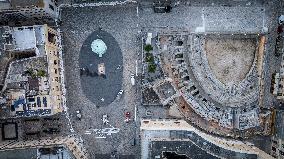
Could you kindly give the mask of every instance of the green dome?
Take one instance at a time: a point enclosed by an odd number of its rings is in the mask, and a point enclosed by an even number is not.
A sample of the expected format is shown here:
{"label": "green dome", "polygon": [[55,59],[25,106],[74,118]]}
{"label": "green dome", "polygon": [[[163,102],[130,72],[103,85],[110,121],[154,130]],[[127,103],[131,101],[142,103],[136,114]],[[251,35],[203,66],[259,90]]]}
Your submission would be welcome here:
{"label": "green dome", "polygon": [[98,57],[102,57],[102,55],[106,52],[107,48],[106,44],[100,39],[97,39],[93,41],[91,45],[92,51],[97,54],[100,56]]}

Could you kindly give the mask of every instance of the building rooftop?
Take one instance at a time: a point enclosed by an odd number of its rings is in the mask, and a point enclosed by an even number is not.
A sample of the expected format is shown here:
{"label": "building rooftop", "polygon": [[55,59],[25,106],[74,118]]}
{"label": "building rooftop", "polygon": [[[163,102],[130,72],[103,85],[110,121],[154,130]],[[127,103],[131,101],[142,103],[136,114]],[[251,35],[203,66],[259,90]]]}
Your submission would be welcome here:
{"label": "building rooftop", "polygon": [[17,27],[7,27],[9,26],[0,27],[0,55],[4,53],[4,51],[14,52],[17,51],[17,52],[24,51],[32,51],[36,52],[37,56],[39,54],[45,54],[44,45],[46,41],[45,37],[46,37],[44,30],[45,30],[45,26],[43,25],[33,25],[35,26]]}
{"label": "building rooftop", "polygon": [[26,159],[30,159],[39,157],[37,158],[40,159],[75,159],[74,157],[66,148],[62,147],[53,147],[49,148],[38,148],[40,149],[33,148],[23,149],[9,150],[0,152],[1,158],[2,159],[19,159],[17,158]]}
{"label": "building rooftop", "polygon": [[0,12],[1,10],[10,9],[11,7],[11,5],[9,1],[7,0],[0,0]]}
{"label": "building rooftop", "polygon": [[[2,40],[4,44],[3,49],[4,50],[2,58],[0,54],[0,77],[2,77],[0,85],[1,90],[4,91],[5,100],[7,98],[6,108],[11,108],[11,115],[14,116],[48,115],[53,114],[53,109],[56,105],[54,101],[59,101],[59,96],[54,97],[49,95],[53,94],[51,89],[52,85],[50,81],[51,75],[50,76],[49,64],[51,65],[55,62],[52,59],[52,64],[48,63],[50,59],[47,56],[57,56],[56,48],[51,55],[46,52],[48,45],[47,45],[50,34],[54,35],[48,31],[47,35],[46,30],[51,30],[45,25],[34,25],[36,26],[12,27],[2,27]],[[52,86],[59,90],[59,86]]]}
{"label": "building rooftop", "polygon": [[3,127],[2,134],[2,139],[5,140],[13,140],[18,138],[18,134],[17,125],[16,123],[6,123],[2,124],[2,129]]}
{"label": "building rooftop", "polygon": [[[175,157],[179,157],[182,159],[182,158],[183,155],[188,157],[188,159],[207,158],[213,159],[217,159],[219,158],[212,155],[204,150],[203,150],[193,143],[189,141],[154,141],[152,142],[151,143],[151,156],[148,158],[155,158],[159,156],[162,158],[166,157],[165,154],[166,156],[165,152],[173,152],[176,154]],[[187,159],[185,158],[184,158],[183,159]]]}
{"label": "building rooftop", "polygon": [[[1,27],[0,28],[0,58],[3,52],[4,47],[5,39],[3,36],[5,32],[5,28]],[[1,3],[0,1],[0,5],[1,7]]]}
{"label": "building rooftop", "polygon": [[37,149],[19,149],[17,150],[8,150],[0,152],[1,158],[2,159],[12,159],[10,158],[17,159],[15,158],[27,159],[36,158],[37,154]]}
{"label": "building rooftop", "polygon": [[13,30],[12,34],[14,42],[15,48],[17,50],[23,50],[34,49],[36,46],[36,39],[35,32],[33,28],[34,27],[25,28],[19,27],[21,28],[13,28]]}
{"label": "building rooftop", "polygon": [[284,137],[284,110],[278,110],[276,113],[276,120],[275,122],[276,126],[275,124],[276,130],[276,134],[275,132],[276,137],[282,139],[283,141]]}
{"label": "building rooftop", "polygon": [[44,1],[42,0],[11,0],[11,5],[13,9],[15,9],[27,7],[37,6],[43,8],[44,6]]}
{"label": "building rooftop", "polygon": [[10,64],[10,66],[9,70],[7,74],[6,81],[7,83],[11,83],[24,81],[28,81],[28,77],[31,76],[31,77],[36,76],[37,76],[37,72],[41,70],[47,72],[47,68],[48,64],[46,58],[47,57],[31,57],[33,58],[24,59],[19,61],[15,61]]}

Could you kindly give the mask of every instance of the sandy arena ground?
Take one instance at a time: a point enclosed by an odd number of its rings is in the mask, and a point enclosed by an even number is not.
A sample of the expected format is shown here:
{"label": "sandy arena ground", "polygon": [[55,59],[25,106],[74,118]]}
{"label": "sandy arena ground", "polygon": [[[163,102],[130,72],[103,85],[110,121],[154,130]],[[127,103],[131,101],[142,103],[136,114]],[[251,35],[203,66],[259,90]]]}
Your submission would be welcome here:
{"label": "sandy arena ground", "polygon": [[252,38],[226,38],[228,37],[222,38],[217,38],[207,37],[206,39],[205,48],[206,54],[208,61],[210,67],[215,75],[222,83],[227,84],[232,82],[237,84],[243,79],[244,79],[246,75],[249,71],[252,65],[254,59],[256,46],[256,39]]}

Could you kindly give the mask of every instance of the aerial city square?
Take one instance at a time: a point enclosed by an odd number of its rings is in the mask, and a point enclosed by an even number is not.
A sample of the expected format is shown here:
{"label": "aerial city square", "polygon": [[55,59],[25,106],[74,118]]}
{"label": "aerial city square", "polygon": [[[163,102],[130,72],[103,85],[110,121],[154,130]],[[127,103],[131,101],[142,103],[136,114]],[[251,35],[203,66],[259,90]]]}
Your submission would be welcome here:
{"label": "aerial city square", "polygon": [[0,0],[0,159],[274,159],[284,159],[284,8],[284,0],[108,0]]}

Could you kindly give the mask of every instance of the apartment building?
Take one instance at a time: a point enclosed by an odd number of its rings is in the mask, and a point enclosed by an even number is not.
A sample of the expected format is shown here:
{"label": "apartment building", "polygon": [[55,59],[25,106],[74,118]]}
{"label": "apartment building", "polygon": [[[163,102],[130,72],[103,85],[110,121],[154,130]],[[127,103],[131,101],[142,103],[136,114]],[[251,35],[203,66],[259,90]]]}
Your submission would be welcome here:
{"label": "apartment building", "polygon": [[0,25],[17,26],[36,24],[52,23],[50,22],[52,22],[58,18],[58,8],[55,0],[0,0]]}
{"label": "apartment building", "polygon": [[6,67],[2,66],[2,77],[5,77],[2,84],[2,92],[4,95],[3,99],[6,99],[6,103],[4,107],[12,110],[11,115],[16,116],[52,115],[63,111],[62,84],[62,65],[60,53],[59,33],[46,25],[33,25],[35,26],[15,27],[2,27],[2,42],[4,42],[3,48],[4,52],[1,53],[0,60],[4,65],[6,60]]}

